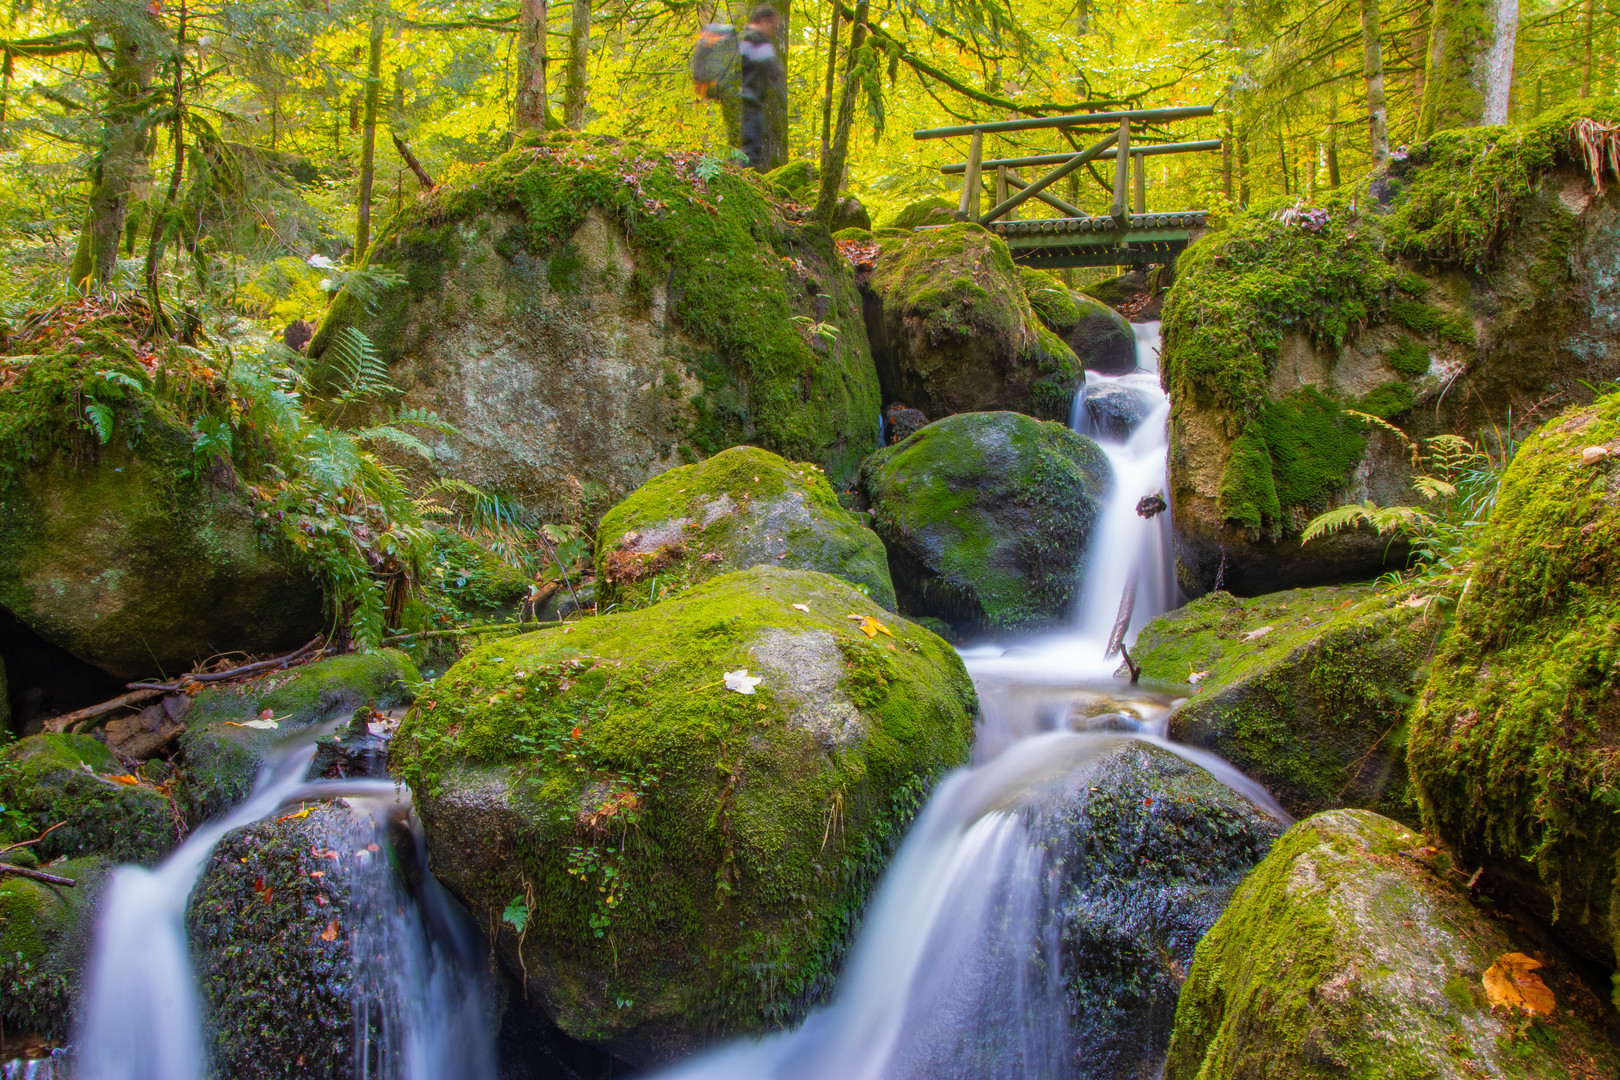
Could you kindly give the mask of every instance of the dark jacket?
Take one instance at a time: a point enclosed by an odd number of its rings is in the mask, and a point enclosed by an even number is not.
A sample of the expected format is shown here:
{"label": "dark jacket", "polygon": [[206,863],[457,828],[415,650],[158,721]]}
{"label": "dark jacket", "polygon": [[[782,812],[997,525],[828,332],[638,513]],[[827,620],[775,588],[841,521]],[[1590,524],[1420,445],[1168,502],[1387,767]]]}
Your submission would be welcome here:
{"label": "dark jacket", "polygon": [[740,95],[744,102],[761,105],[774,95],[785,96],[785,72],[771,37],[758,29],[746,28],[739,40],[738,51],[741,62]]}

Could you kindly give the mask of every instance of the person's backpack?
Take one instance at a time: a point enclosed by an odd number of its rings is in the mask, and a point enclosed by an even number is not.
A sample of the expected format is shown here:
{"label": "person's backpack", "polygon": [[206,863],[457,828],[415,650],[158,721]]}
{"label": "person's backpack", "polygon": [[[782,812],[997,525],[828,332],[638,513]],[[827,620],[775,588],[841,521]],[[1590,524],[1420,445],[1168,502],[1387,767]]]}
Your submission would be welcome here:
{"label": "person's backpack", "polygon": [[708,100],[720,100],[735,95],[740,76],[739,35],[735,27],[722,23],[712,23],[705,26],[698,34],[689,65],[693,81],[699,96]]}

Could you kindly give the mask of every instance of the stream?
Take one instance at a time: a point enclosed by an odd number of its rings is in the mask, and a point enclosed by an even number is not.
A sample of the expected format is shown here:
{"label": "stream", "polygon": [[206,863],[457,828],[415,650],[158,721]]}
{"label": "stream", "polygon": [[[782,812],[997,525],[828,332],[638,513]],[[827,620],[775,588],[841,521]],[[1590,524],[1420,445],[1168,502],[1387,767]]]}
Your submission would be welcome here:
{"label": "stream", "polygon": [[[1122,658],[1108,652],[1127,592],[1126,643],[1151,618],[1176,606],[1170,514],[1138,515],[1138,500],[1165,491],[1168,402],[1157,381],[1158,323],[1137,325],[1138,371],[1114,377],[1088,373],[1085,392],[1076,398],[1073,427],[1099,441],[1113,468],[1116,481],[1098,516],[1071,626],[1029,639],[968,644],[960,650],[980,694],[982,713],[972,764],[943,778],[912,827],[873,899],[831,1000],[794,1031],[724,1045],[659,1074],[672,1080],[905,1080],[970,1075],[988,1080],[1076,1076],[1077,1046],[1062,983],[1059,869],[1068,849],[1052,829],[1101,762],[1131,740],[1151,743],[1196,764],[1278,822],[1289,819],[1265,791],[1219,758],[1165,739],[1166,718],[1176,702],[1116,677]],[[313,748],[307,742],[269,764],[249,801],[199,831],[154,871],[126,865],[116,870],[100,917],[75,1046],[80,1080],[201,1080],[208,1072],[202,1008],[186,937],[186,904],[216,845],[229,833],[303,799],[340,799],[387,844],[389,814],[409,818],[408,797],[386,781],[304,781]],[[355,1016],[355,1080],[485,1079],[496,1076],[481,948],[458,908],[428,874],[409,896],[386,860],[378,859],[377,918],[359,919],[353,948],[363,1003]],[[51,1076],[46,1067],[14,1075]]]}

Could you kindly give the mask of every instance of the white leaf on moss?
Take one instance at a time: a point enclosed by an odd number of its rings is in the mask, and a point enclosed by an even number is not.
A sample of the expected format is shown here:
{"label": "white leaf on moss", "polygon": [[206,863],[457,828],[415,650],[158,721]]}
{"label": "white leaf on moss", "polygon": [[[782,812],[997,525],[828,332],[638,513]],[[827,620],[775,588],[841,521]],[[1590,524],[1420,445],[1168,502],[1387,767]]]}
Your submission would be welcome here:
{"label": "white leaf on moss", "polygon": [[724,682],[727,689],[745,695],[751,695],[755,694],[755,688],[762,680],[762,678],[750,676],[746,668],[724,673]]}

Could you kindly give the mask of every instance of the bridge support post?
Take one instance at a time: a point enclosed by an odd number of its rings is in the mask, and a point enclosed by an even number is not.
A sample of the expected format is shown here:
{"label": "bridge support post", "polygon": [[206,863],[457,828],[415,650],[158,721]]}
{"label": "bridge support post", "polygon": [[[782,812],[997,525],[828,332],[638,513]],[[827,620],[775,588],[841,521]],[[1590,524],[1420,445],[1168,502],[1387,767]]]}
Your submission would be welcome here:
{"label": "bridge support post", "polygon": [[983,132],[976,130],[972,134],[961,202],[956,216],[959,221],[977,220],[979,216],[979,191],[981,183],[983,139]]}
{"label": "bridge support post", "polygon": [[1134,198],[1135,214],[1146,214],[1145,183],[1145,155],[1139,151],[1132,155],[1134,159]]}
{"label": "bridge support post", "polygon": [[1112,202],[1109,215],[1119,231],[1124,232],[1129,228],[1129,207],[1130,147],[1129,117],[1120,121],[1117,137],[1116,166]]}

